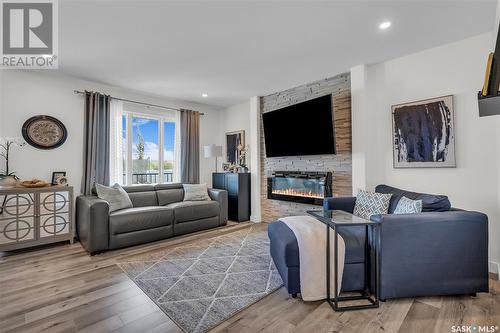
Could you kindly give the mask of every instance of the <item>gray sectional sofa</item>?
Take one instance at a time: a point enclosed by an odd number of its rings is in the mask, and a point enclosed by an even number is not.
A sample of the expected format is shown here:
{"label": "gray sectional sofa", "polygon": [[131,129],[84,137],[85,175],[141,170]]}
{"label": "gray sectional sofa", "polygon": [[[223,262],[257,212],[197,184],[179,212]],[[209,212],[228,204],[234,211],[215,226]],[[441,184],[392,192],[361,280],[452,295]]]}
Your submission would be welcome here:
{"label": "gray sectional sofa", "polygon": [[198,231],[222,226],[227,224],[228,199],[226,190],[208,189],[211,201],[184,201],[184,192],[182,184],[160,184],[156,185],[139,185],[124,187],[132,202],[133,208],[124,209],[109,213],[109,204],[96,196],[79,196],[76,200],[76,220],[78,237],[81,243],[89,253],[94,254],[107,250],[120,248],[155,241]]}

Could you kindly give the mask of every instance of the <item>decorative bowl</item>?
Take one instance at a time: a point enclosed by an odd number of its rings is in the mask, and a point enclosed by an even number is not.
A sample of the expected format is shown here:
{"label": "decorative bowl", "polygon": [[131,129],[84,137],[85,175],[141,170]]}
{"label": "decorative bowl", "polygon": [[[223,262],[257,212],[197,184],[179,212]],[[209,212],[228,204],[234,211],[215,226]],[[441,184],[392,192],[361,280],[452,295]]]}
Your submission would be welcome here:
{"label": "decorative bowl", "polygon": [[48,185],[50,184],[46,182],[41,180],[35,179],[31,180],[29,180],[20,182],[20,185],[27,188],[40,188]]}

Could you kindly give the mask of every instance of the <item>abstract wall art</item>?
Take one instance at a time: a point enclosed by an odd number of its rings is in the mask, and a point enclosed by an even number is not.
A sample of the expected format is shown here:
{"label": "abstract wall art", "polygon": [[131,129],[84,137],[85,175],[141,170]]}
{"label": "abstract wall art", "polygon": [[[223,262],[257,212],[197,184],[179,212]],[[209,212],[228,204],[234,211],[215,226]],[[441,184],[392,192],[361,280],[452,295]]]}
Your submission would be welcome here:
{"label": "abstract wall art", "polygon": [[455,154],[455,150],[453,96],[450,95],[441,97],[414,102],[396,105],[392,106],[393,128],[393,162],[394,168],[456,167]]}
{"label": "abstract wall art", "polygon": [[226,152],[227,162],[231,164],[238,164],[240,151],[238,149],[239,145],[245,146],[245,130],[240,130],[238,131],[230,132],[226,133]]}

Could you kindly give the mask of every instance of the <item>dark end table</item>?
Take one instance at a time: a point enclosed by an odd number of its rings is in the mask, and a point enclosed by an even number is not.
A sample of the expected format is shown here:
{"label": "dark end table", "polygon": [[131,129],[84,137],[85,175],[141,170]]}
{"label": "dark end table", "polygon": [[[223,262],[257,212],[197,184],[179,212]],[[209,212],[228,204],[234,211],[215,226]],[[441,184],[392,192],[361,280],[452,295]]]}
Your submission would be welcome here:
{"label": "dark end table", "polygon": [[[379,300],[378,296],[380,276],[378,261],[379,261],[379,223],[364,219],[344,211],[336,210],[313,210],[306,212],[326,225],[327,248],[326,249],[326,266],[327,301],[335,311],[339,311],[358,310],[375,308],[379,308]],[[340,292],[338,289],[338,228],[350,227],[348,226],[365,226],[366,231],[365,250],[365,263],[364,267],[365,277],[365,281],[364,290],[359,291],[360,295],[348,296],[340,296]],[[334,294],[332,298],[330,292],[330,277],[331,273],[330,256],[330,229],[333,229],[334,235],[334,284]],[[375,245],[373,249],[375,253],[374,259],[372,263],[370,252],[368,229],[373,227],[375,239]],[[351,301],[356,300],[366,300],[370,304],[362,305],[340,306],[339,302]],[[372,264],[375,272],[375,282],[373,296],[370,292],[371,266]]]}

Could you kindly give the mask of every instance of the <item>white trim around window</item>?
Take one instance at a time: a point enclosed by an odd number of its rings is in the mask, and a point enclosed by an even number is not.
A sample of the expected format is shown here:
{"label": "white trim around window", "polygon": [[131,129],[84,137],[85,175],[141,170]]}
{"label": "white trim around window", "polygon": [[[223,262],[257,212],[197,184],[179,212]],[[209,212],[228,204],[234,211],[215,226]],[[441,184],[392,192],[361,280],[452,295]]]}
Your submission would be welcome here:
{"label": "white trim around window", "polygon": [[[123,115],[126,119],[126,136],[123,141],[125,149],[123,149],[124,159],[124,170],[125,176],[123,180],[124,185],[159,183],[171,183],[180,181],[180,117],[179,112],[149,112],[148,108],[143,112],[139,111],[137,106],[131,107],[124,104]],[[157,171],[150,169],[140,173],[134,173],[133,168],[134,163],[133,128],[132,124],[135,118],[145,119],[157,121],[158,125],[158,131],[157,135],[158,141],[153,143],[158,145],[158,155],[157,160],[151,160],[152,163],[157,162]],[[165,151],[165,123],[175,123],[174,138],[174,144],[172,156],[172,171],[171,173],[166,170]]]}

